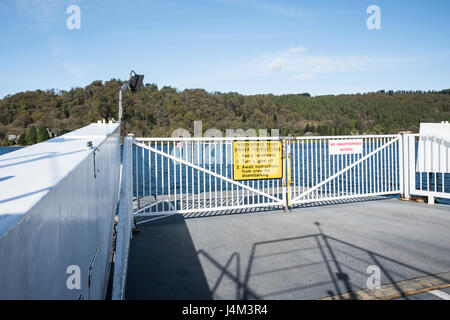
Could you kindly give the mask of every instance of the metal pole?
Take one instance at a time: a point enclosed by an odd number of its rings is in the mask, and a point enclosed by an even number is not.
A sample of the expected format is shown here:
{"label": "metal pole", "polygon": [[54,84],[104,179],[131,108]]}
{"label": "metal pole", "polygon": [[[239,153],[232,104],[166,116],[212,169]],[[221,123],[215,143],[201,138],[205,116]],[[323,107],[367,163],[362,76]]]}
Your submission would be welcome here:
{"label": "metal pole", "polygon": [[122,92],[123,92],[128,88],[129,82],[129,81],[123,85],[119,92],[119,123],[121,122],[122,116]]}

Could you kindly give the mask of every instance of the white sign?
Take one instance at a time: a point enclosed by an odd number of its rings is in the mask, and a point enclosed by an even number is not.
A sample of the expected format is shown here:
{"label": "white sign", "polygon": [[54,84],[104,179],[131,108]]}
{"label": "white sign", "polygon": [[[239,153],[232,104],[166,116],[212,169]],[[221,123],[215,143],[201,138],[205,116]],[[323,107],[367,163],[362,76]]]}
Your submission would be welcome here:
{"label": "white sign", "polygon": [[361,139],[350,139],[348,140],[329,140],[329,155],[335,155],[356,154],[362,154],[363,152],[363,140]]}
{"label": "white sign", "polygon": [[417,172],[437,172],[450,173],[450,124],[448,123],[420,123],[420,137],[418,145],[418,153],[416,169]]}

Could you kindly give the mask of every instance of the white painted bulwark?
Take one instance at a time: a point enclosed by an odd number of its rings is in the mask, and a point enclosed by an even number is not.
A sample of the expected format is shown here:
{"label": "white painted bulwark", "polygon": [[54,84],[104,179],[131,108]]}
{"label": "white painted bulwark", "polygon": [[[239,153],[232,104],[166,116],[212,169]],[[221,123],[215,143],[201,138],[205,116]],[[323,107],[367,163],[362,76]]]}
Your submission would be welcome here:
{"label": "white painted bulwark", "polygon": [[420,123],[420,131],[416,172],[422,172],[445,173],[450,173],[450,125],[448,122],[442,123]]}
{"label": "white painted bulwark", "polygon": [[[117,123],[93,124],[57,138],[0,156],[0,299],[103,299],[106,293],[112,250],[112,239],[114,216],[117,204],[119,185],[120,155],[120,129]],[[68,266],[78,266],[80,270],[80,288],[68,289],[67,280],[73,273],[67,273]],[[88,141],[92,142],[92,147],[88,146]]]}

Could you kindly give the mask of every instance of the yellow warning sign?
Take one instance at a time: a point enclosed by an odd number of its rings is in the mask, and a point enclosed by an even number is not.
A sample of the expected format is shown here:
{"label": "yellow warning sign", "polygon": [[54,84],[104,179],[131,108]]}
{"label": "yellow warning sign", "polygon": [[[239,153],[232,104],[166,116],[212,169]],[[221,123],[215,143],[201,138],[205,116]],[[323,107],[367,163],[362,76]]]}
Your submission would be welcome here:
{"label": "yellow warning sign", "polygon": [[237,181],[240,180],[282,179],[282,145],[281,141],[234,141],[233,148],[233,179]]}

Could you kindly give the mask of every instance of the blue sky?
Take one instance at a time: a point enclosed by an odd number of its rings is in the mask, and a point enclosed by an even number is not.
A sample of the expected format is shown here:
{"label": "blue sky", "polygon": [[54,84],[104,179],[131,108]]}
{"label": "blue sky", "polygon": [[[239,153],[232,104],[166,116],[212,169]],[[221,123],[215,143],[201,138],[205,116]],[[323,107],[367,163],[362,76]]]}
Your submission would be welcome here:
{"label": "blue sky", "polygon": [[[314,95],[365,92],[386,89],[422,90],[450,88],[450,0],[415,1],[391,0],[290,1],[286,0],[209,0],[187,1],[153,0],[97,0],[5,0],[0,2],[0,68],[0,97],[21,91],[54,88],[67,90],[72,87],[85,86],[95,80],[126,79],[131,69],[144,74],[146,83],[155,83],[160,87],[168,85],[181,90],[185,88],[203,88],[209,91],[235,91],[246,94],[263,93],[299,93],[308,92]],[[381,30],[369,30],[365,23],[369,16],[366,12],[369,5],[378,5],[381,11]],[[70,15],[65,10],[71,5],[78,5],[81,11],[81,29],[68,30],[66,22]]]}

